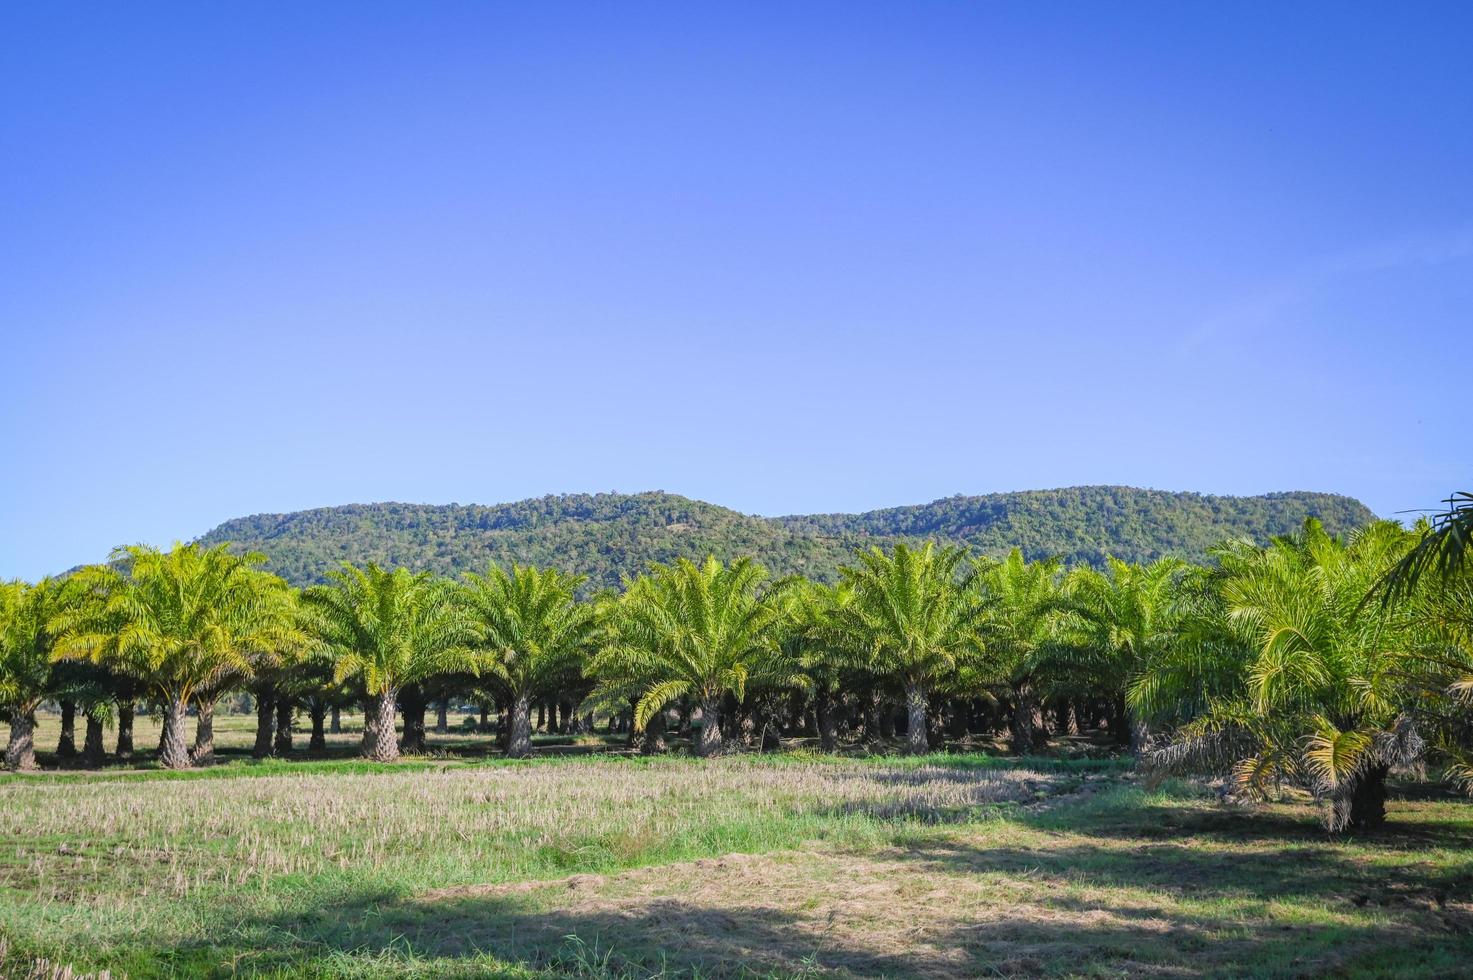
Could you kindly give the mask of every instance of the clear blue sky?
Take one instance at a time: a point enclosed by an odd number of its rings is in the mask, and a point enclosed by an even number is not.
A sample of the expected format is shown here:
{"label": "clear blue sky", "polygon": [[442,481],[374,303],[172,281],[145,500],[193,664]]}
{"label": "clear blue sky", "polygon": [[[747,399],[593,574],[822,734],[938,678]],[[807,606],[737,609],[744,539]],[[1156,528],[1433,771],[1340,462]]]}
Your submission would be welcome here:
{"label": "clear blue sky", "polygon": [[1430,505],[1473,480],[1464,385],[1473,265],[1473,4],[846,3],[4,4],[0,66],[0,576],[34,576],[102,558],[117,543],[186,540],[235,515],[377,500],[492,503],[552,492],[664,489],[763,514],[872,508],[967,493],[1104,482],[1232,494],[1309,488],[1356,495],[1381,514]]}

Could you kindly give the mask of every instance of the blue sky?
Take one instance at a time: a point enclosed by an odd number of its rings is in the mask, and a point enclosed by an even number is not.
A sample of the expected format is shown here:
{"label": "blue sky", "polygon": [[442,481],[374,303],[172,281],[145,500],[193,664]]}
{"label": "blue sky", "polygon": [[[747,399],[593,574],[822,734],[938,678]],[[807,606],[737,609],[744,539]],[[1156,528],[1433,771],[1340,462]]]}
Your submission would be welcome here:
{"label": "blue sky", "polygon": [[1103,482],[1231,494],[1309,488],[1356,495],[1381,514],[1428,505],[1473,481],[1462,390],[1473,263],[1473,4],[1413,4],[533,4],[4,4],[0,20],[0,322],[5,360],[0,396],[0,576],[34,576],[104,557],[114,544],[188,539],[235,515],[376,500],[491,503],[551,492],[664,489],[763,514],[864,509],[969,493]]}

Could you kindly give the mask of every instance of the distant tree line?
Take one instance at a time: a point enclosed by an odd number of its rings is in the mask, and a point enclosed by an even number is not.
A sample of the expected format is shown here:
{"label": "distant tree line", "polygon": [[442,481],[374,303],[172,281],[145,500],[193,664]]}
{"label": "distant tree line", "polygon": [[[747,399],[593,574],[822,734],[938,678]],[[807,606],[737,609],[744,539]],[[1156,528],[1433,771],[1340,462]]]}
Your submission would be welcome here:
{"label": "distant tree line", "polygon": [[229,542],[239,551],[267,554],[266,568],[300,586],[323,582],[345,560],[455,576],[493,564],[553,567],[586,575],[582,593],[617,587],[653,564],[712,553],[724,562],[750,556],[775,576],[797,575],[833,583],[856,549],[938,541],[1001,559],[1016,547],[1029,559],[1058,557],[1068,564],[1103,566],[1108,556],[1139,563],[1170,556],[1201,563],[1220,540],[1242,536],[1260,541],[1295,530],[1306,517],[1317,517],[1333,534],[1345,533],[1374,519],[1369,510],[1349,497],[1300,492],[1248,497],[1214,496],[1097,486],[941,499],[927,504],[864,513],[762,518],[667,493],[552,496],[493,506],[468,505],[366,504],[243,518],[225,523],[200,539],[207,545]]}

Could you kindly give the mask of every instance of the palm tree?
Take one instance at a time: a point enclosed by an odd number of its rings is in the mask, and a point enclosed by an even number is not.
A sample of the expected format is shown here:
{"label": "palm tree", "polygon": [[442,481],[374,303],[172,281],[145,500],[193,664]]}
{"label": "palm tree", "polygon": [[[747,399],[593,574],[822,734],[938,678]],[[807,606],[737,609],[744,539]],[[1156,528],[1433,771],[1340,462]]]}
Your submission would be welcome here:
{"label": "palm tree", "polygon": [[904,690],[908,713],[907,750],[914,755],[928,752],[927,715],[929,694],[962,663],[980,651],[977,627],[982,610],[969,575],[958,576],[968,556],[965,549],[928,543],[916,549],[899,543],[889,555],[877,547],[857,553],[857,564],[840,568],[842,582],[852,595],[851,600],[832,609],[832,636],[839,646],[862,652],[863,659],[876,674],[896,680]]}
{"label": "palm tree", "polygon": [[520,759],[531,754],[530,701],[534,694],[553,691],[564,678],[578,671],[583,655],[591,652],[597,628],[593,604],[577,602],[576,593],[585,578],[552,570],[512,565],[509,572],[493,565],[483,574],[467,573],[462,596],[473,623],[473,645],[484,654],[481,668],[499,681],[510,703],[511,717],[507,756]]}
{"label": "palm tree", "polygon": [[1154,764],[1166,768],[1226,770],[1243,793],[1261,797],[1282,782],[1303,786],[1328,803],[1325,820],[1330,831],[1377,826],[1384,821],[1385,781],[1390,767],[1417,759],[1425,747],[1410,720],[1406,676],[1410,638],[1404,609],[1379,609],[1362,601],[1379,575],[1409,549],[1412,537],[1396,522],[1375,521],[1342,542],[1310,519],[1300,534],[1275,539],[1267,548],[1240,543],[1218,551],[1223,638],[1211,645],[1188,636],[1186,644],[1202,675],[1197,679],[1171,658],[1143,674],[1135,700],[1146,711],[1166,711],[1182,687],[1221,687],[1197,716],[1179,729],[1173,743],[1150,754]]}
{"label": "palm tree", "polygon": [[206,549],[191,543],[164,552],[143,545],[116,550],[108,565],[90,566],[73,577],[90,598],[63,611],[51,624],[58,633],[55,655],[59,658],[89,659],[138,680],[159,702],[165,715],[158,762],[165,768],[189,768],[192,764],[184,733],[186,708],[200,692],[218,690],[232,678],[247,676],[265,652],[292,648],[307,641],[293,617],[290,589],[283,581],[256,569],[263,555],[234,556],[225,544]]}
{"label": "palm tree", "polygon": [[35,710],[52,693],[54,677],[52,662],[54,637],[49,622],[76,592],[57,579],[46,579],[34,585],[18,581],[0,582],[0,711],[9,716],[10,735],[5,756],[5,766],[10,769],[27,770],[36,768],[34,744]]}
{"label": "palm tree", "polygon": [[1473,539],[1473,493],[1459,490],[1446,499],[1447,510],[1435,517],[1429,525],[1422,525],[1422,535],[1416,546],[1402,556],[1376,584],[1387,602],[1412,595],[1425,572],[1430,572],[1444,581],[1449,580],[1464,567],[1470,553],[1470,543]]}
{"label": "palm tree", "polygon": [[979,623],[986,654],[986,668],[982,673],[1004,689],[1014,708],[1010,728],[1014,752],[1030,752],[1034,746],[1039,676],[1059,650],[1064,602],[1060,579],[1061,561],[1054,559],[1028,562],[1016,548],[1002,562],[978,564],[977,575],[984,611]]}
{"label": "palm tree", "polygon": [[709,555],[700,566],[684,558],[668,565],[655,565],[649,574],[629,583],[624,595],[612,606],[612,639],[594,661],[593,670],[608,686],[626,686],[639,692],[632,725],[638,730],[674,700],[690,696],[701,708],[703,727],[694,749],[701,758],[716,755],[722,748],[720,721],[722,700],[729,693],[743,699],[748,684],[760,681],[776,686],[801,684],[801,675],[784,663],[777,648],[777,626],[782,613],[777,591],[760,589],[766,573],[748,558],[739,559],[727,567]]}
{"label": "palm tree", "polygon": [[833,617],[852,601],[853,591],[847,584],[827,585],[798,579],[789,589],[781,635],[781,647],[788,661],[798,666],[812,684],[816,719],[822,752],[835,752],[838,746],[838,698],[844,681],[857,662],[855,652],[843,645],[843,635],[834,628]]}
{"label": "palm tree", "polygon": [[[1106,573],[1090,568],[1078,568],[1067,577],[1068,608],[1078,616],[1082,643],[1060,648],[1069,653],[1083,653],[1081,668],[1090,668],[1095,679],[1115,698],[1123,697],[1132,680],[1169,652],[1179,626],[1177,590],[1187,565],[1178,559],[1166,558],[1147,564],[1133,564],[1108,557]],[[1131,749],[1138,756],[1144,751],[1149,734],[1148,716],[1137,710],[1131,712]]]}
{"label": "palm tree", "polygon": [[330,575],[331,583],[307,589],[302,597],[311,614],[314,630],[335,655],[335,682],[360,677],[370,703],[362,755],[376,761],[395,761],[400,754],[394,725],[400,689],[436,675],[464,670],[475,671],[478,659],[464,644],[471,638],[470,624],[456,600],[452,585],[425,572],[416,574],[402,568],[386,570],[372,563],[361,569],[347,564]]}

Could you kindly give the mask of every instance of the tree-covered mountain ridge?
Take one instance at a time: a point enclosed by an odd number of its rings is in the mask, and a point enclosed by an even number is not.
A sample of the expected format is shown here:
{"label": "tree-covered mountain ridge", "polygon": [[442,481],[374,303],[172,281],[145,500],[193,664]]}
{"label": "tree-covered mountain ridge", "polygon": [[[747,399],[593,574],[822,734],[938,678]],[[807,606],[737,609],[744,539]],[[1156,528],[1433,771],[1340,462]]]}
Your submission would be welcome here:
{"label": "tree-covered mountain ridge", "polygon": [[713,553],[723,560],[750,554],[776,575],[798,573],[829,581],[857,547],[931,538],[965,544],[982,554],[1001,556],[1016,545],[1030,558],[1058,555],[1073,563],[1101,564],[1107,554],[1137,562],[1170,554],[1201,562],[1213,546],[1230,537],[1266,538],[1296,529],[1306,517],[1316,517],[1333,533],[1345,533],[1374,518],[1367,506],[1347,496],[1303,491],[1247,496],[1222,496],[1110,486],[1081,487],[950,497],[928,503],[859,513],[762,517],[664,492],[552,495],[496,505],[382,503],[356,504],[231,519],[202,536],[203,543],[233,542],[239,549],[264,552],[270,568],[297,585],[316,582],[343,562],[375,562],[449,575],[511,561],[555,567],[588,576],[590,587],[612,586],[658,562]]}

